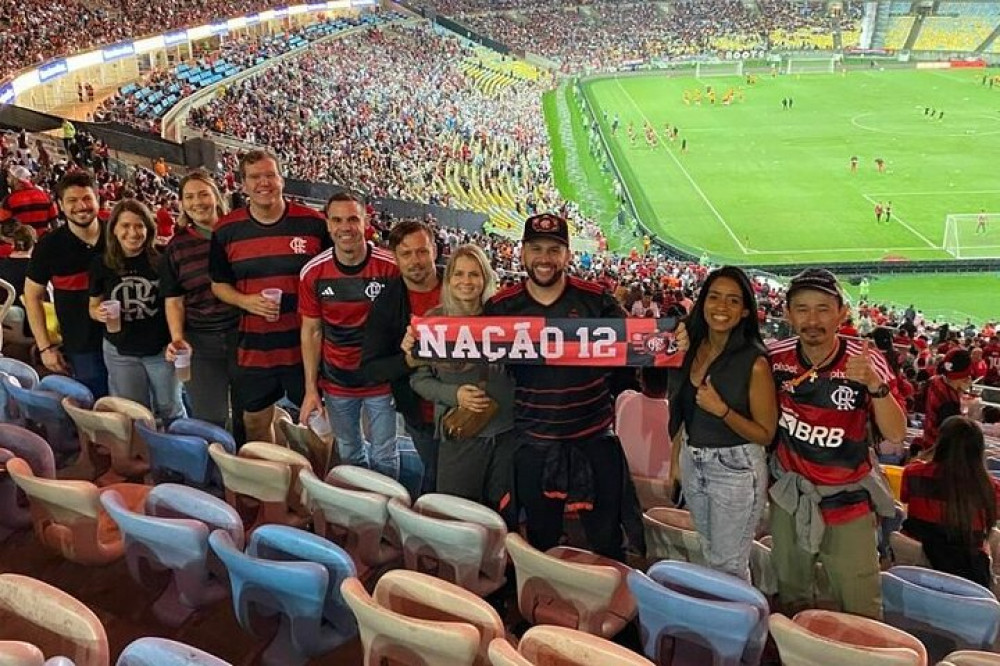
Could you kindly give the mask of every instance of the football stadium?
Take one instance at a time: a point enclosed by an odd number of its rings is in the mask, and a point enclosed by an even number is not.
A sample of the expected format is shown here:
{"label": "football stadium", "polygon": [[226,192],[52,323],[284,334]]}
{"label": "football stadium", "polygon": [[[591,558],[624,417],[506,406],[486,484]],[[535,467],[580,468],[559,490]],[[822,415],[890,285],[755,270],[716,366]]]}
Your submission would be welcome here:
{"label": "football stadium", "polygon": [[1000,275],[1000,3],[970,0],[335,0],[299,4],[236,0],[131,4],[117,0],[0,0],[0,665],[632,666],[677,664],[954,666],[1000,664],[1000,307],[994,299]]}

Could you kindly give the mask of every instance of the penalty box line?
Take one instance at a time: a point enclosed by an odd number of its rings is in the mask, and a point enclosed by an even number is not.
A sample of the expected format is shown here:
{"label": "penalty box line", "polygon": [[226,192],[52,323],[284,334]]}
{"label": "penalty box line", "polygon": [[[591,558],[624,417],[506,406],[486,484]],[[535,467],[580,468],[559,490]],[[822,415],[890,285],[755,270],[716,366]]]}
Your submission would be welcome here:
{"label": "penalty box line", "polygon": [[[924,235],[896,214],[896,213],[892,213],[891,217],[897,221],[901,225],[927,244],[931,249],[942,249],[941,245],[936,244],[931,241]],[[870,196],[866,194],[861,194],[873,207],[878,202]]]}

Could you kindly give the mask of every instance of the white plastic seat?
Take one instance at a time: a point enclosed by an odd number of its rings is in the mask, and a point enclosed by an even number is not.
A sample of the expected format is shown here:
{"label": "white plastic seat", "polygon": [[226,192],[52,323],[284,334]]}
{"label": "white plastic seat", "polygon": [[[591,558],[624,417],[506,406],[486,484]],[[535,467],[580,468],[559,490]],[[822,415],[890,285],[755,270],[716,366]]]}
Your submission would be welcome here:
{"label": "white plastic seat", "polygon": [[907,633],[871,619],[829,611],[809,610],[797,614],[794,620],[780,614],[772,614],[769,619],[770,631],[777,645],[783,666],[850,666],[854,664],[868,666],[927,666],[927,651],[918,639]]}
{"label": "white plastic seat", "polygon": [[631,567],[586,551],[560,546],[543,553],[529,545],[520,535],[512,533],[506,537],[507,549],[516,571],[518,603],[522,618],[534,624],[552,624],[576,629],[602,637],[612,637],[637,615],[636,604],[626,585],[626,575],[632,571]]}
{"label": "white plastic seat", "polygon": [[647,555],[651,560],[667,559],[687,561],[692,563],[706,565],[700,540],[691,520],[689,511],[666,507],[656,507],[644,512],[643,517],[647,546]]}
{"label": "white plastic seat", "polygon": [[608,640],[579,631],[563,627],[546,625],[531,628],[524,635],[518,647],[518,652],[530,663],[538,666],[551,664],[561,666],[654,666],[652,662],[639,654]]}
{"label": "white plastic seat", "polygon": [[[249,443],[242,448],[239,455],[229,454],[220,443],[211,443],[209,447],[209,454],[221,473],[228,503],[239,511],[249,532],[261,524],[273,523],[300,526],[306,522],[304,508],[301,514],[296,512],[290,502],[293,486],[293,465],[296,478],[302,466],[296,466],[284,460],[271,460],[243,453],[243,449],[259,443]],[[259,446],[252,446],[250,453],[260,454],[263,449]],[[294,455],[291,451],[275,445],[267,445]],[[305,467],[309,468],[309,462],[299,456]]]}

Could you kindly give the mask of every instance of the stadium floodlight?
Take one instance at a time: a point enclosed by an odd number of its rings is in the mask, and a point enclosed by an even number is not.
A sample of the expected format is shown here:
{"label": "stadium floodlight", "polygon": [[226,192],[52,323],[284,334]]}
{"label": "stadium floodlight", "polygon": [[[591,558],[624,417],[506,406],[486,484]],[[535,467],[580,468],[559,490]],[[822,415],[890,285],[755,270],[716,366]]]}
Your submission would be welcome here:
{"label": "stadium floodlight", "polygon": [[1000,258],[1000,213],[985,213],[951,214],[946,216],[944,236],[942,248],[956,259],[993,258]]}
{"label": "stadium floodlight", "polygon": [[792,75],[818,73],[835,73],[838,64],[841,60],[841,55],[834,55],[823,57],[788,57],[786,61],[786,74]]}
{"label": "stadium floodlight", "polygon": [[744,69],[744,62],[741,60],[734,60],[730,61],[704,62],[700,61],[696,63],[696,78],[700,78],[726,76],[739,77],[743,75]]}

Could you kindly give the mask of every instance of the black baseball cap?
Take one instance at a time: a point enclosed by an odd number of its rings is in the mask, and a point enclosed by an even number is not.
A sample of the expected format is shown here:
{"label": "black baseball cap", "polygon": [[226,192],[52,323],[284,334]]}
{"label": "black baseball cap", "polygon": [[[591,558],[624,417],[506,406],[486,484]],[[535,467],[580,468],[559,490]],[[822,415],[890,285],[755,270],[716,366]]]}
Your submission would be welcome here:
{"label": "black baseball cap", "polygon": [[551,239],[569,247],[569,234],[568,223],[566,219],[558,215],[549,212],[529,217],[525,222],[522,241],[527,242],[540,239]]}
{"label": "black baseball cap", "polygon": [[828,270],[820,268],[808,268],[793,277],[789,284],[786,294],[786,303],[790,301],[795,292],[807,289],[818,291],[836,297],[842,305],[845,299],[837,278]]}

